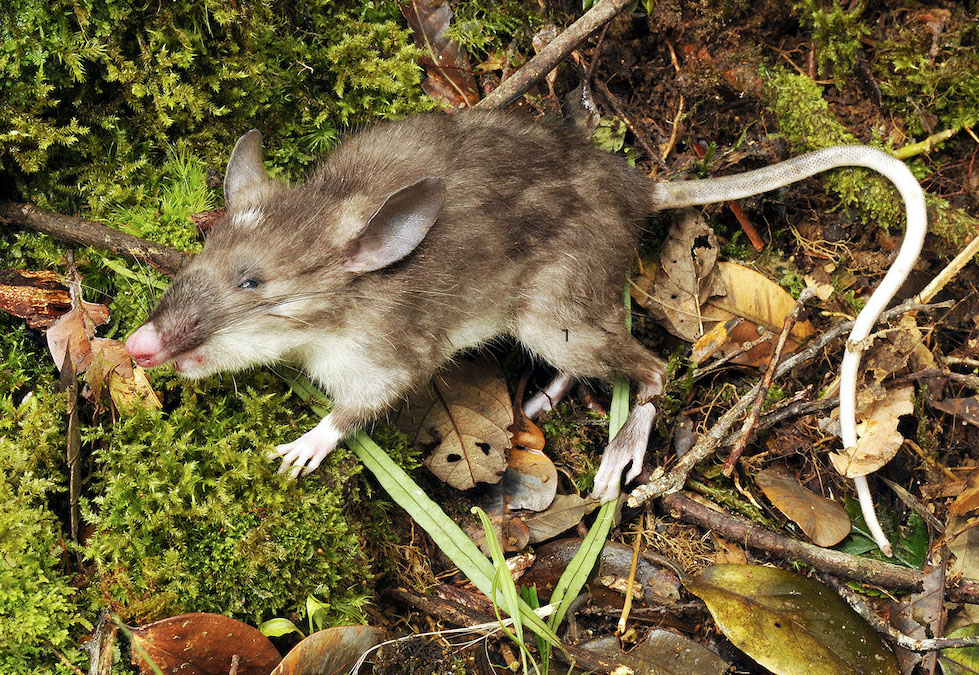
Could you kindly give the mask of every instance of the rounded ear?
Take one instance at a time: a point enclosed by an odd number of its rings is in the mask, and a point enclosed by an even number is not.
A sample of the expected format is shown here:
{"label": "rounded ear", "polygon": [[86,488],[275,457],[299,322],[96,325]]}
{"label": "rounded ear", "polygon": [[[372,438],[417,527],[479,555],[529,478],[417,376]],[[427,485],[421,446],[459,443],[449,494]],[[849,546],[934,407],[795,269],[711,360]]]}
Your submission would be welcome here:
{"label": "rounded ear", "polygon": [[225,202],[229,210],[237,210],[258,203],[267,192],[272,184],[263,164],[262,135],[258,130],[252,129],[239,138],[229,158],[224,183]]}
{"label": "rounded ear", "polygon": [[395,191],[388,196],[378,210],[372,215],[364,229],[348,244],[345,254],[344,270],[361,273],[383,268],[405,257],[419,245],[439,216],[444,204],[445,192],[443,181],[439,178],[429,176]]}

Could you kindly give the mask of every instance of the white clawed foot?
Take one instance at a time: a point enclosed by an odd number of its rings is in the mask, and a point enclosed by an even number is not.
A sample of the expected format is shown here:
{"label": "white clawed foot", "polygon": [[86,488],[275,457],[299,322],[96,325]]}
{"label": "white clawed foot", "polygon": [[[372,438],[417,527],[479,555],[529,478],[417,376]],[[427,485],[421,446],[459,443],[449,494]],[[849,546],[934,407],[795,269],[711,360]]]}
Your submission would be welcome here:
{"label": "white clawed foot", "polygon": [[270,458],[281,457],[282,463],[279,468],[278,472],[283,473],[291,470],[291,477],[294,479],[301,475],[307,475],[316,470],[321,463],[336,447],[342,435],[340,431],[333,423],[329,414],[315,427],[293,442],[276,446],[269,454]]}
{"label": "white clawed foot", "polygon": [[591,496],[601,500],[602,504],[618,499],[622,475],[628,465],[632,464],[625,478],[626,483],[635,479],[641,471],[651,429],[656,413],[654,405],[646,402],[633,409],[626,423],[608,446],[603,454]]}

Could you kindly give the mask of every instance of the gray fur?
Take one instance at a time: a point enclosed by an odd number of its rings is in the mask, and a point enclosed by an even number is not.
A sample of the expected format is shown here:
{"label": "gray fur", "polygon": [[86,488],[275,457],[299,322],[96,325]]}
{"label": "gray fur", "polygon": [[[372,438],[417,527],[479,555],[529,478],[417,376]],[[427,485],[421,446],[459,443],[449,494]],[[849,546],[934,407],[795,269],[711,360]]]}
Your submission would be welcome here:
{"label": "gray fur", "polygon": [[676,184],[654,184],[624,163],[564,129],[499,112],[473,111],[457,116],[426,116],[380,125],[346,141],[300,186],[288,187],[269,180],[261,161],[261,136],[254,131],[244,135],[231,155],[226,180],[228,215],[215,226],[203,250],[176,278],[150,319],[153,325],[133,341],[151,365],[170,358],[191,377],[289,359],[300,364],[334,398],[335,411],[305,437],[277,449],[285,467],[296,462],[312,471],[342,434],[382,413],[460,351],[504,334],[518,338],[530,351],[570,376],[607,378],[625,376],[638,383],[643,399],[603,458],[595,491],[605,500],[616,498],[621,471],[631,463],[630,477],[638,473],[655,409],[648,399],[662,391],[664,363],[644,349],[625,329],[621,290],[635,256],[640,225],[656,209],[732,199],[780,187],[827,168],[857,164],[902,177],[900,162],[868,148],[834,148],[736,177]]}
{"label": "gray fur", "polygon": [[[384,411],[410,388],[424,382],[460,348],[473,346],[505,333],[517,337],[532,351],[563,370],[580,377],[628,376],[645,382],[661,374],[661,362],[641,347],[624,329],[621,292],[636,249],[639,227],[650,209],[648,180],[621,161],[564,130],[501,113],[471,112],[459,117],[425,116],[378,126],[348,140],[318,167],[303,186],[269,188],[254,177],[253,166],[231,164],[263,187],[264,199],[229,204],[229,216],[215,226],[203,250],[177,278],[151,317],[171,354],[206,346],[214,334],[242,334],[242,340],[268,333],[289,346],[278,353],[261,353],[261,361],[295,358],[314,375],[335,400],[340,426],[349,429]],[[393,194],[430,176],[441,182],[445,197],[438,219],[411,255],[382,269],[358,275],[344,269],[346,249],[377,210]],[[362,396],[369,387],[318,371],[308,348],[324,331],[357,335],[357,348],[375,372],[393,373],[384,396]],[[262,211],[261,224],[236,224],[234,216],[246,208]],[[308,305],[300,313],[277,312],[278,300],[294,298]],[[254,365],[244,360],[215,364],[208,372]],[[236,285],[254,276],[264,283],[258,290],[242,290]]]}

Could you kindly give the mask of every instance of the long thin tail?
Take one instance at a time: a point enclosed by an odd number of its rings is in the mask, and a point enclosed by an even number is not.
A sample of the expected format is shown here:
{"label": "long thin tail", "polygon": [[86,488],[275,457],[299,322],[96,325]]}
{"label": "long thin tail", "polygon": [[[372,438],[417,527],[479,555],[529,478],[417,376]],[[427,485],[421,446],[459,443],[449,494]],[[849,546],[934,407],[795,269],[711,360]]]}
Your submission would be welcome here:
{"label": "long thin tail", "polygon": [[[893,264],[855,321],[841,367],[840,409],[841,437],[845,449],[856,445],[855,417],[856,383],[862,354],[856,345],[867,337],[882,312],[903,284],[919,256],[926,232],[927,218],[924,194],[913,175],[903,162],[880,150],[866,146],[849,146],[836,146],[813,152],[767,167],[737,175],[710,179],[656,184],[652,187],[653,202],[657,209],[675,208],[743,198],[783,187],[827,170],[845,167],[865,167],[884,175],[896,186],[905,204],[907,220],[906,234],[900,250]],[[877,523],[872,510],[866,521]],[[866,500],[862,500],[864,515],[868,517]],[[877,543],[887,540],[881,531]],[[859,479],[857,484],[866,489],[865,481]]]}

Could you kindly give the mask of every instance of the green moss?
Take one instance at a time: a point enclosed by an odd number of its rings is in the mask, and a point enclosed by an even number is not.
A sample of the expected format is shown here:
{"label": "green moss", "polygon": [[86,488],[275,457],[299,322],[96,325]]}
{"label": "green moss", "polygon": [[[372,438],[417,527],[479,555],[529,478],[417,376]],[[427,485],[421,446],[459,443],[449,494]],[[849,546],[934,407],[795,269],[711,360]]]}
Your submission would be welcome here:
{"label": "green moss", "polygon": [[[782,69],[766,72],[766,89],[771,108],[778,120],[779,128],[794,152],[804,152],[840,144],[854,144],[859,142],[831,113],[818,85],[809,78]],[[888,230],[895,228],[903,221],[902,201],[894,187],[885,179],[863,169],[847,169],[827,174],[826,181],[829,188],[839,196],[844,207],[853,207],[864,222],[873,222]]]}
{"label": "green moss", "polygon": [[943,27],[938,52],[932,55],[932,35],[923,21],[906,22],[895,27],[895,33],[878,45],[879,58],[875,66],[875,73],[888,107],[907,122],[909,132],[914,135],[927,135],[942,130],[976,125],[979,120],[979,52],[975,49],[979,38],[979,26],[974,17],[960,8],[949,7],[951,20]]}
{"label": "green moss", "polygon": [[465,48],[469,54],[480,58],[485,57],[492,51],[505,48],[516,38],[522,42],[521,47],[530,48],[530,37],[537,31],[544,20],[535,6],[524,0],[462,0],[453,6],[453,19],[447,30],[447,36]]}
{"label": "green moss", "polygon": [[0,351],[5,357],[0,367],[0,505],[0,600],[0,672],[16,675],[23,673],[69,673],[69,669],[56,658],[52,647],[80,666],[86,661],[74,640],[86,625],[78,611],[75,591],[65,573],[64,546],[58,519],[50,509],[53,498],[64,502],[65,482],[61,467],[65,444],[63,432],[64,397],[54,392],[50,377],[40,376],[41,385],[33,388],[26,369],[37,351],[26,331],[5,320],[0,323]]}
{"label": "green moss", "polygon": [[859,20],[863,9],[862,4],[849,11],[845,10],[834,2],[823,0],[803,0],[792,7],[797,11],[801,11],[800,23],[811,30],[820,70],[831,74],[836,82],[842,84],[847,80],[852,71],[861,47],[860,38],[870,33],[870,29]]}
{"label": "green moss", "polygon": [[91,431],[88,440],[99,440],[97,481],[101,487],[85,509],[86,519],[96,527],[83,551],[96,565],[97,587],[104,601],[127,618],[142,621],[187,611],[211,611],[257,622],[290,611],[300,611],[307,595],[318,589],[335,605],[353,602],[365,592],[361,581],[369,576],[356,525],[346,516],[345,503],[356,500],[360,467],[346,451],[336,451],[315,476],[295,482],[277,475],[266,453],[274,444],[301,433],[316,422],[283,392],[282,385],[269,375],[257,374],[234,381],[227,377],[179,386],[179,404],[168,413],[141,411]]}
{"label": "green moss", "polygon": [[11,175],[25,199],[70,214],[81,207],[100,217],[119,204],[135,205],[152,194],[152,172],[171,152],[192,149],[211,166],[222,166],[237,135],[251,127],[261,127],[270,136],[271,160],[290,176],[297,176],[314,158],[335,143],[342,128],[378,119],[402,116],[433,107],[417,87],[421,73],[410,34],[403,26],[397,4],[389,0],[315,0],[232,3],[216,0],[191,3],[140,4],[113,0],[10,0],[0,13],[0,141],[4,146],[0,169]]}

